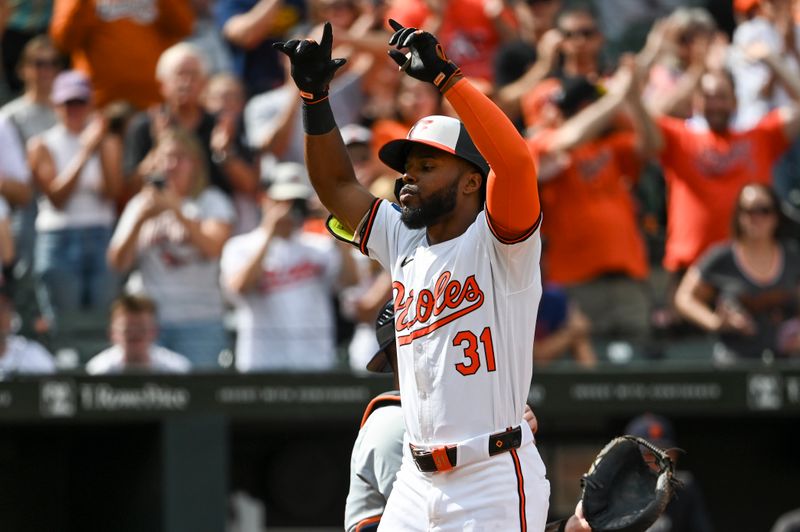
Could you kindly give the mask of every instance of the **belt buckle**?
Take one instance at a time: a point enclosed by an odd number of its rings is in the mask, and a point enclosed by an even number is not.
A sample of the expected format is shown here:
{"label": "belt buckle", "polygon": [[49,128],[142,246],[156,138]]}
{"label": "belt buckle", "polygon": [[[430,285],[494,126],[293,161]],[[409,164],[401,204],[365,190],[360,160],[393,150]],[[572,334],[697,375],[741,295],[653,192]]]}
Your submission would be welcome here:
{"label": "belt buckle", "polygon": [[438,472],[450,470],[454,467],[447,454],[448,450],[453,448],[445,445],[426,450],[418,448],[412,444],[409,444],[415,464],[421,472]]}
{"label": "belt buckle", "polygon": [[453,466],[451,463],[447,454],[447,446],[439,446],[431,449],[431,455],[435,465],[437,471],[441,472],[449,470],[453,468]]}

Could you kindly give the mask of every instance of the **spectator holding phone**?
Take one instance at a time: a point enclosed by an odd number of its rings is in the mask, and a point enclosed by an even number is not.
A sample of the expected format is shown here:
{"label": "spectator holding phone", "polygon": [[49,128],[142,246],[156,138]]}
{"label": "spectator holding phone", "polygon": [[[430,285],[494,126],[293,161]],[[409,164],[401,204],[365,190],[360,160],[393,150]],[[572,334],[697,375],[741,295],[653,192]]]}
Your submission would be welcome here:
{"label": "spectator holding phone", "polygon": [[313,195],[305,168],[298,163],[286,162],[278,165],[269,177],[261,202],[263,214],[261,225],[249,233],[232,238],[225,247],[222,257],[222,282],[232,297],[237,313],[236,367],[241,371],[309,370],[320,371],[333,369],[336,363],[335,342],[336,335],[333,299],[337,287],[355,283],[355,269],[349,246],[326,236],[302,231],[307,212],[307,200]]}
{"label": "spectator holding phone", "polygon": [[167,129],[158,137],[155,155],[155,173],[147,176],[142,191],[131,199],[122,214],[109,248],[108,259],[113,268],[121,272],[128,272],[137,265],[144,291],[156,302],[159,312],[160,345],[186,356],[197,369],[217,368],[218,355],[228,344],[222,321],[224,307],[219,282],[219,257],[224,243],[231,233],[235,216],[232,202],[218,188],[209,186],[202,147],[191,133],[178,129]]}

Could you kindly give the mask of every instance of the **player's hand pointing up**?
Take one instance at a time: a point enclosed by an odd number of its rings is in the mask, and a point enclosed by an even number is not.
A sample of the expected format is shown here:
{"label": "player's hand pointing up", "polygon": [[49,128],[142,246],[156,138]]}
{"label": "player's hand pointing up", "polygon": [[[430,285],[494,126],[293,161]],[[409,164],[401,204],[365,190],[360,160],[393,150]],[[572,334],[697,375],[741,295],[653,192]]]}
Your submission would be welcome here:
{"label": "player's hand pointing up", "polygon": [[[448,60],[438,40],[430,33],[414,28],[406,28],[393,19],[389,19],[389,23],[395,31],[389,41],[389,45],[396,48],[389,51],[390,57],[398,64],[399,68],[415,79],[432,83],[441,91],[445,90],[449,81],[455,76],[461,74],[460,70],[453,62]],[[401,49],[408,49],[408,53],[402,53]]]}
{"label": "player's hand pointing up", "polygon": [[333,37],[331,23],[325,22],[323,30],[323,35],[319,43],[312,39],[296,40],[273,43],[274,47],[288,56],[291,62],[291,75],[300,92],[302,98],[308,102],[314,102],[325,98],[328,94],[329,85],[337,69],[346,63],[346,58],[331,59],[331,53]]}

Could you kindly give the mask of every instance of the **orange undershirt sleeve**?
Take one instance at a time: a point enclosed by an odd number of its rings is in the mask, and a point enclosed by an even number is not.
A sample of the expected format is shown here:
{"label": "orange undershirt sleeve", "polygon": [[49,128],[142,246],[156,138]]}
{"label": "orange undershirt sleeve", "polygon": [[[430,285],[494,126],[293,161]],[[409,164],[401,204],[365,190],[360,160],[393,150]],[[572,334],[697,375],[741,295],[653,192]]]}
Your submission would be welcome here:
{"label": "orange undershirt sleeve", "polygon": [[491,168],[488,178],[486,206],[489,225],[498,238],[509,243],[526,238],[536,229],[540,216],[540,205],[537,186],[537,171],[535,163],[526,143],[507,116],[487,97],[466,80],[462,79],[446,92],[445,96],[453,106],[478,149],[488,162]]}

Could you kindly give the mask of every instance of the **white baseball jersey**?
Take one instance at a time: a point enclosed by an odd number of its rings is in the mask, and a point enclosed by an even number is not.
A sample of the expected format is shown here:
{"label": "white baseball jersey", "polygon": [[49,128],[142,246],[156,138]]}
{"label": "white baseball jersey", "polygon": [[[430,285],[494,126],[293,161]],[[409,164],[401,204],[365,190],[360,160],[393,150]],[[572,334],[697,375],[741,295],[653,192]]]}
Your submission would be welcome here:
{"label": "white baseball jersey", "polygon": [[[237,311],[236,367],[241,372],[286,370],[325,371],[336,365],[334,308],[331,298],[341,267],[341,256],[332,239],[327,236],[297,231],[287,239],[277,237],[273,239],[262,261],[263,274],[256,288],[244,295],[228,294]],[[263,229],[259,227],[248,233],[231,238],[223,249],[221,260],[221,276],[223,285],[242,269],[245,262],[252,259],[264,237]]]}
{"label": "white baseball jersey", "polygon": [[376,202],[365,218],[360,248],[390,271],[392,276],[400,386],[408,440],[417,445],[450,444],[483,434],[497,432],[520,424],[532,377],[532,351],[535,323],[541,292],[540,258],[541,244],[538,223],[529,236],[515,243],[504,243],[492,232],[483,210],[463,234],[451,240],[432,245],[427,242],[426,230],[410,230],[401,222],[399,207],[381,199]]}

